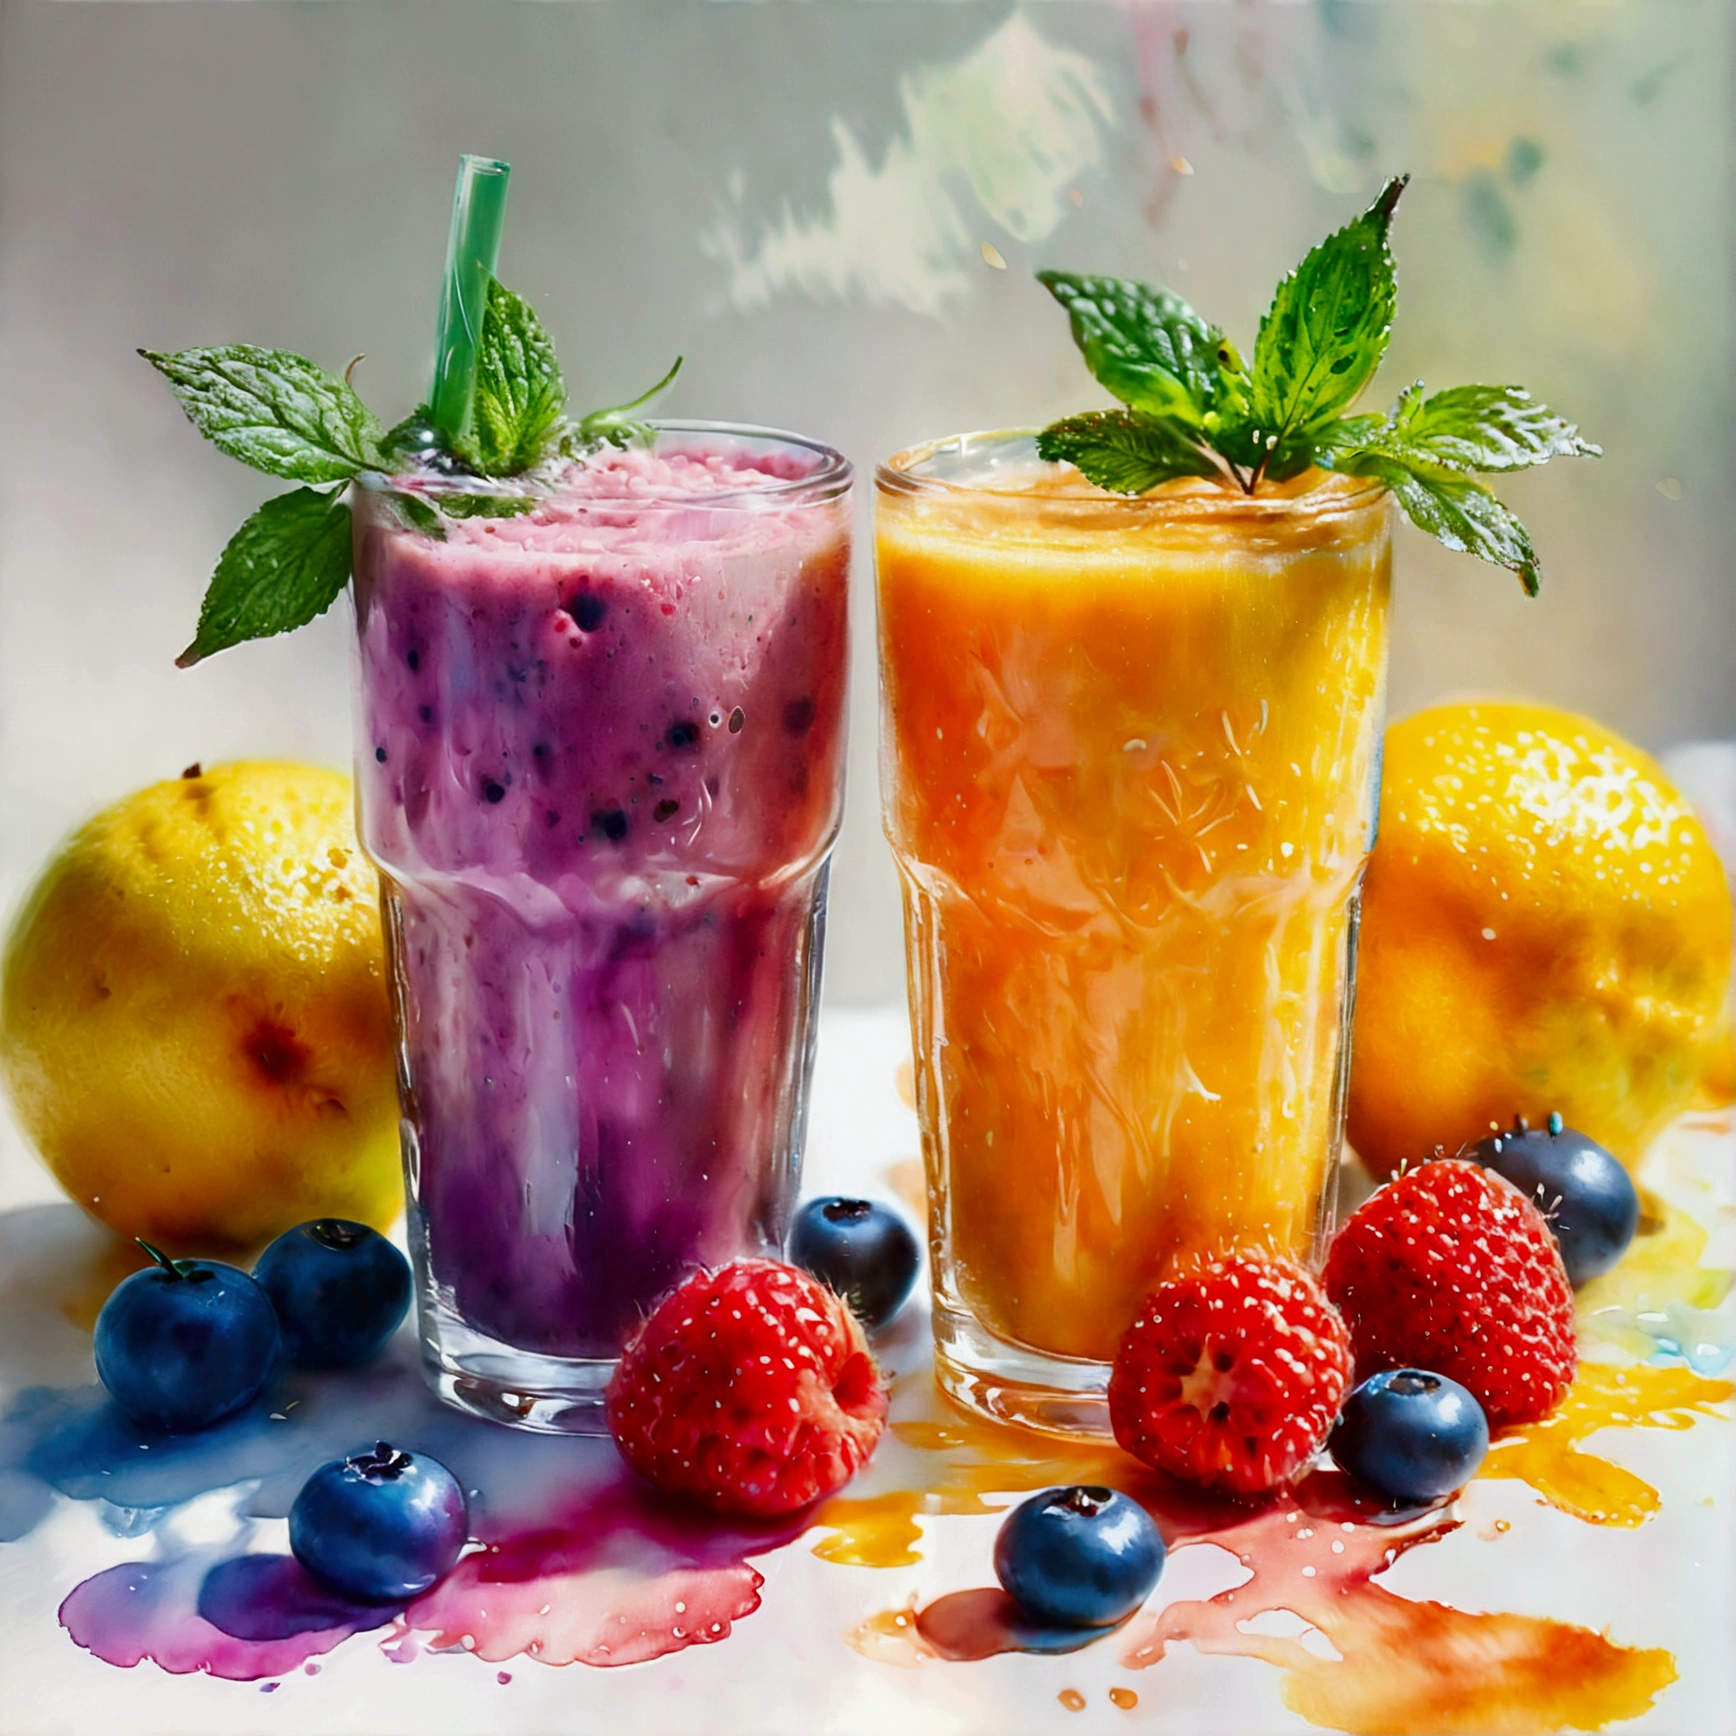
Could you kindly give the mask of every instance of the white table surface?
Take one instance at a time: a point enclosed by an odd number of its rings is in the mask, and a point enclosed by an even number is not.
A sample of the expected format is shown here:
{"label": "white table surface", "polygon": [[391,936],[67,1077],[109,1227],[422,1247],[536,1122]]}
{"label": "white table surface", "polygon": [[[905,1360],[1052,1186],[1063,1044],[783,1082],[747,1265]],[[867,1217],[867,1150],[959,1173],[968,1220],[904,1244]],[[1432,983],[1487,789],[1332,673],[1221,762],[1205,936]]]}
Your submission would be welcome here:
{"label": "white table surface", "polygon": [[[1207,1541],[1176,1548],[1151,1605],[1127,1632],[1065,1657],[1002,1656],[971,1664],[922,1659],[897,1639],[866,1655],[847,1641],[867,1618],[950,1591],[989,1583],[995,1513],[924,1516],[919,1561],[898,1567],[844,1566],[814,1554],[822,1529],[756,1557],[761,1602],[724,1640],[625,1668],[549,1667],[523,1656],[505,1662],[425,1649],[406,1667],[389,1656],[393,1635],[362,1632],[271,1684],[168,1673],[152,1661],[122,1670],[78,1648],[56,1620],[59,1604],[79,1581],[122,1563],[286,1549],[285,1509],[308,1465],[382,1429],[459,1439],[493,1501],[530,1513],[563,1485],[609,1475],[606,1445],[534,1438],[453,1420],[421,1392],[406,1334],[369,1378],[329,1390],[277,1434],[216,1441],[186,1469],[187,1500],[145,1513],[117,1501],[52,1493],[18,1469],[0,1470],[0,1514],[25,1534],[0,1547],[0,1728],[8,1732],[304,1732],[632,1731],[940,1733],[1109,1729],[1247,1733],[1310,1728],[1282,1700],[1286,1671],[1259,1657],[1208,1655],[1181,1641],[1150,1669],[1126,1664],[1137,1625],[1178,1600],[1210,1598],[1249,1577],[1233,1552]],[[1735,1436],[1727,1403],[1692,1427],[1606,1430],[1588,1448],[1634,1471],[1663,1495],[1660,1511],[1638,1528],[1594,1527],[1544,1504],[1523,1481],[1476,1481],[1457,1505],[1458,1528],[1405,1554],[1376,1583],[1406,1599],[1437,1599],[1467,1611],[1514,1611],[1580,1624],[1625,1647],[1668,1647],[1678,1677],[1630,1728],[1686,1736],[1736,1728]],[[92,1379],[89,1339],[64,1313],[90,1286],[105,1242],[13,1142],[0,1155],[0,1403],[29,1387],[84,1388]],[[888,1194],[911,1179],[916,1123],[894,1086],[908,1043],[901,1011],[829,1013],[823,1021],[806,1187]],[[1702,1264],[1736,1266],[1736,1141],[1728,1114],[1691,1117],[1660,1141],[1646,1178],[1712,1231]],[[882,1348],[897,1381],[894,1419],[944,1415],[925,1373],[926,1323],[919,1297]],[[942,1476],[948,1460],[889,1437],[848,1496],[862,1499]],[[1729,1303],[1689,1322],[1708,1368],[1735,1335]],[[1294,1636],[1308,1624],[1271,1612],[1246,1625],[1252,1632]],[[0,1424],[0,1465],[15,1459],[20,1424]],[[570,1596],[606,1595],[608,1581],[572,1582]],[[1302,1645],[1332,1654],[1319,1632],[1300,1631]],[[1063,1690],[1083,1698],[1082,1714],[1062,1703]]]}

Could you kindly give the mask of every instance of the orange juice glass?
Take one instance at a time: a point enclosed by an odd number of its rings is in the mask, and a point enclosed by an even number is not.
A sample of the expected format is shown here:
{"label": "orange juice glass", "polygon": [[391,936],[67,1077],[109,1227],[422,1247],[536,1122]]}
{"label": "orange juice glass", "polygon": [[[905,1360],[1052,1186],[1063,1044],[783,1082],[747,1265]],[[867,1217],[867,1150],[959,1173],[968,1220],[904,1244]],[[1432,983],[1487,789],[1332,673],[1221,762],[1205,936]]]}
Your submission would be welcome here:
{"label": "orange juice glass", "polygon": [[1107,1367],[1144,1294],[1190,1258],[1233,1247],[1313,1259],[1330,1225],[1341,1136],[1360,880],[1374,822],[1388,642],[1391,502],[1378,485],[1314,472],[1250,496],[1209,482],[1182,481],[1138,499],[1112,495],[1037,457],[1029,433],[959,437],[899,454],[879,470],[876,513],[885,821],[902,879],[918,1099],[928,1188],[938,1377],[950,1395],[988,1414],[1060,1432],[1105,1432]]}

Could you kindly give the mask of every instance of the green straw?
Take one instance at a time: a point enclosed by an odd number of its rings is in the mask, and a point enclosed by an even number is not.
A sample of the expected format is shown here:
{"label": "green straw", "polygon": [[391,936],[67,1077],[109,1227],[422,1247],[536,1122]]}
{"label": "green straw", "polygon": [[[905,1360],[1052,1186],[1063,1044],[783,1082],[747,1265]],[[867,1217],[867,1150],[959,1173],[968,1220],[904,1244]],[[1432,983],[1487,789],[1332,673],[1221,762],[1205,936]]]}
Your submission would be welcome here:
{"label": "green straw", "polygon": [[430,419],[449,447],[456,448],[472,431],[477,358],[488,291],[498,260],[511,166],[502,160],[465,154],[461,158],[454,198],[444,284],[437,331],[434,371],[429,397]]}

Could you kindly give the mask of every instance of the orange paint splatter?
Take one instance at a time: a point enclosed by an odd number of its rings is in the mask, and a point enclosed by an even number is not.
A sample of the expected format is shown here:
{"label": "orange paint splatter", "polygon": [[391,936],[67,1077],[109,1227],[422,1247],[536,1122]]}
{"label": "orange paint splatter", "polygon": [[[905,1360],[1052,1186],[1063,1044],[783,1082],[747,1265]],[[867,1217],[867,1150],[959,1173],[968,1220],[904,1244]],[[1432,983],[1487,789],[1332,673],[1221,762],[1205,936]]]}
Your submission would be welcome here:
{"label": "orange paint splatter", "polygon": [[[1454,1530],[1459,1521],[1441,1511],[1394,1520],[1338,1472],[1321,1472],[1261,1507],[1240,1506],[1200,1494],[1146,1470],[1110,1446],[1072,1444],[952,1413],[895,1422],[900,1443],[936,1456],[928,1490],[833,1501],[817,1518],[829,1532],[818,1551],[860,1564],[907,1565],[920,1551],[919,1514],[996,1512],[1019,1492],[1075,1481],[1103,1482],[1129,1491],[1152,1511],[1173,1551],[1208,1541],[1232,1551],[1250,1572],[1249,1580],[1211,1600],[1179,1603],[1134,1619],[1125,1631],[1123,1663],[1137,1669],[1158,1662],[1170,1642],[1187,1639],[1201,1652],[1257,1657],[1285,1671],[1285,1702],[1309,1723],[1336,1730],[1457,1736],[1461,1733],[1590,1729],[1641,1714],[1676,1677],[1668,1652],[1627,1648],[1586,1628],[1530,1616],[1472,1613],[1404,1598],[1372,1582],[1399,1554]],[[937,1658],[966,1661],[1006,1651],[1057,1651],[1062,1635],[1033,1631],[997,1588],[981,1587],[883,1613],[856,1629],[849,1642],[862,1654],[907,1668]],[[1298,1638],[1246,1632],[1250,1619],[1278,1610],[1298,1616],[1328,1643],[1325,1657]],[[1678,1371],[1629,1370],[1640,1375],[1648,1396],[1691,1411],[1694,1394]]]}
{"label": "orange paint splatter", "polygon": [[888,1166],[886,1173],[889,1186],[920,1224],[926,1220],[927,1204],[925,1171],[920,1157],[908,1157],[894,1162]]}
{"label": "orange paint splatter", "polygon": [[878,1612],[858,1624],[845,1635],[845,1642],[852,1650],[873,1661],[905,1669],[915,1668],[933,1659],[935,1655],[922,1639],[917,1629],[915,1603],[913,1598],[901,1607]]}
{"label": "orange paint splatter", "polygon": [[926,1490],[895,1490],[870,1497],[836,1497],[818,1511],[813,1524],[829,1533],[813,1546],[815,1556],[841,1564],[889,1568],[907,1566],[921,1560],[919,1515],[980,1515],[1003,1511],[1010,1497],[1062,1483],[1107,1482],[1125,1489],[1154,1475],[1111,1446],[1070,1443],[965,1416],[961,1411],[941,1419],[921,1418],[893,1422],[891,1431],[904,1444],[947,1457],[933,1467]]}
{"label": "orange paint splatter", "polygon": [[[908,1566],[922,1556],[925,1515],[999,1513],[1025,1492],[1069,1482],[1102,1482],[1134,1494],[1156,1518],[1172,1551],[1207,1541],[1234,1552],[1250,1576],[1229,1592],[1134,1617],[1118,1643],[1128,1668],[1148,1667],[1177,1639],[1203,1652],[1258,1658],[1284,1671],[1284,1702],[1309,1724],[1364,1736],[1593,1730],[1642,1715],[1677,1676],[1668,1651],[1627,1647],[1590,1629],[1547,1618],[1467,1611],[1399,1596],[1377,1580],[1400,1555],[1458,1528],[1448,1510],[1394,1519],[1337,1472],[1320,1472],[1262,1506],[1237,1506],[1170,1482],[1102,1442],[1069,1442],[986,1421],[930,1400],[927,1382],[911,1381],[895,1394],[894,1437],[923,1457],[920,1487],[828,1502],[816,1521],[826,1532],[815,1553],[859,1565]],[[1555,1507],[1592,1523],[1639,1526],[1659,1505],[1655,1489],[1582,1445],[1604,1428],[1687,1428],[1736,1396],[1736,1385],[1680,1365],[1585,1363],[1559,1411],[1496,1442],[1481,1475],[1524,1481]],[[1655,1354],[1657,1320],[1702,1322],[1727,1291],[1731,1274],[1698,1267],[1707,1234],[1690,1216],[1648,1195],[1646,1228],[1622,1266],[1580,1293],[1581,1333]],[[1034,1630],[997,1588],[981,1586],[871,1617],[850,1639],[859,1652],[901,1665],[1060,1648],[1058,1635]],[[1279,1611],[1308,1624],[1300,1636],[1246,1631],[1253,1619]],[[1492,1542],[1511,1530],[1499,1519],[1479,1535]],[[1118,1688],[1111,1703],[1130,1710],[1138,1696]]]}
{"label": "orange paint splatter", "polygon": [[[1403,1552],[1455,1529],[1458,1521],[1438,1513],[1384,1528],[1345,1517],[1345,1481],[1334,1473],[1319,1473],[1245,1524],[1213,1539],[1236,1552],[1253,1576],[1209,1601],[1174,1604],[1136,1627],[1123,1662],[1134,1668],[1156,1663],[1173,1640],[1189,1640],[1198,1652],[1260,1657],[1287,1672],[1282,1697],[1291,1710],[1318,1727],[1365,1736],[1482,1736],[1486,1733],[1592,1730],[1642,1714],[1676,1677],[1668,1652],[1625,1648],[1588,1629],[1545,1618],[1460,1611],[1444,1604],[1408,1600],[1370,1582]],[[1337,1655],[1324,1657],[1297,1638],[1246,1632],[1250,1617],[1284,1609],[1312,1625]]]}
{"label": "orange paint splatter", "polygon": [[1085,1709],[1086,1703],[1085,1696],[1076,1689],[1068,1688],[1060,1691],[1057,1697],[1060,1704],[1069,1711],[1077,1712]]}
{"label": "orange paint splatter", "polygon": [[914,1064],[909,1061],[899,1063],[894,1076],[894,1082],[897,1095],[907,1108],[915,1111],[917,1103]]}
{"label": "orange paint splatter", "polygon": [[1137,1693],[1133,1690],[1118,1686],[1113,1686],[1108,1691],[1108,1697],[1112,1704],[1121,1710],[1131,1710],[1137,1707],[1139,1701]]}
{"label": "orange paint splatter", "polygon": [[1580,1443],[1600,1429],[1615,1427],[1690,1428],[1699,1417],[1716,1414],[1710,1407],[1736,1397],[1736,1386],[1729,1381],[1708,1379],[1682,1367],[1647,1365],[1623,1367],[1582,1362],[1569,1395],[1553,1414],[1539,1422],[1511,1430],[1494,1445],[1479,1474],[1484,1478],[1523,1480],[1554,1507],[1591,1523],[1629,1528],[1640,1526],[1657,1510],[1661,1500],[1652,1485],[1607,1459],[1580,1450]]}

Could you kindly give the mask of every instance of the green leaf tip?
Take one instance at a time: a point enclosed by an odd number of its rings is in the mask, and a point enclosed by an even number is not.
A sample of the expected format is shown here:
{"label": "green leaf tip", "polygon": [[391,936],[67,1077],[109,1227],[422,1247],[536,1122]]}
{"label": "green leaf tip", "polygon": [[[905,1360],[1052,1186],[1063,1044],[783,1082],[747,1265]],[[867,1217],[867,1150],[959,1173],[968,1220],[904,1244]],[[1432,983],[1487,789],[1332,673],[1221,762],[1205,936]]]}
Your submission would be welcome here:
{"label": "green leaf tip", "polygon": [[290,631],[323,614],[340,595],[351,574],[351,514],[338,496],[302,487],[269,500],[243,524],[223,550],[205,596],[195,639],[175,661],[183,669],[236,644]]}
{"label": "green leaf tip", "polygon": [[649,445],[655,433],[647,422],[632,417],[631,412],[651,402],[674,382],[684,364],[684,356],[678,355],[663,377],[653,386],[627,403],[591,412],[581,419],[575,430],[575,447],[581,450],[607,443],[623,448],[636,444]]}
{"label": "green leaf tip", "polygon": [[1600,455],[1600,448],[1518,386],[1465,386],[1424,397],[1421,382],[1405,390],[1387,416],[1349,413],[1384,361],[1397,307],[1396,271],[1389,244],[1391,222],[1411,177],[1392,175],[1363,212],[1311,249],[1277,287],[1246,366],[1233,343],[1173,291],[1138,281],[1044,269],[1036,278],[1067,311],[1075,342],[1093,375],[1126,408],[1062,418],[1037,437],[1040,457],[1073,463],[1089,480],[1112,492],[1138,495],[1182,476],[1217,477],[1249,494],[1317,467],[1371,478],[1386,486],[1405,515],[1445,545],[1511,569],[1532,596],[1540,589],[1540,566],[1524,527],[1476,476],[1512,472],[1559,457]]}
{"label": "green leaf tip", "polygon": [[1407,172],[1389,178],[1369,210],[1369,215],[1377,219],[1383,226],[1389,226],[1399,200],[1412,178]]}

